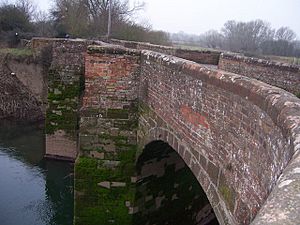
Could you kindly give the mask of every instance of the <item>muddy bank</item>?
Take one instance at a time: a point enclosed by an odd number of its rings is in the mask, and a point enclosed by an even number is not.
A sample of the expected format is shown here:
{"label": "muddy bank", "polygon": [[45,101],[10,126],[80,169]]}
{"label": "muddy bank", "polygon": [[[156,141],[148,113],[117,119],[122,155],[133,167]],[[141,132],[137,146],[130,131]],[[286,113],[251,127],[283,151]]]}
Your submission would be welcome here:
{"label": "muddy bank", "polygon": [[10,53],[0,53],[0,119],[4,119],[27,122],[33,122],[43,120],[45,114],[47,87],[46,79],[43,66],[39,63],[37,59],[34,59],[32,55],[14,55]]}

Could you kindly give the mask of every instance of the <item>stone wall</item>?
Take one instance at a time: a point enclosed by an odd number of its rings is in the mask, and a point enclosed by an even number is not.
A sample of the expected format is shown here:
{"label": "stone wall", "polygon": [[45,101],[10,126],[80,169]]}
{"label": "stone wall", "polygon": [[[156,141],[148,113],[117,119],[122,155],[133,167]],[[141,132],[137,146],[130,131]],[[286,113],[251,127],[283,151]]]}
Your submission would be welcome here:
{"label": "stone wall", "polygon": [[[83,40],[54,40],[52,45],[53,59],[49,72],[49,102],[46,120],[47,142],[47,154],[76,158],[77,136],[78,125],[80,129],[80,156],[75,164],[76,213],[75,224],[101,223],[105,221],[108,225],[111,221],[122,224],[131,224],[134,210],[132,206],[135,177],[133,168],[138,144],[141,149],[151,141],[162,140],[172,146],[186,162],[206,193],[221,224],[249,224],[255,217],[260,208],[263,207],[253,224],[268,224],[274,218],[284,224],[290,218],[297,222],[297,207],[288,207],[299,202],[298,185],[300,181],[299,173],[300,123],[300,102],[295,96],[278,88],[270,86],[257,80],[219,70],[211,70],[196,63],[152,51],[138,51],[112,46],[103,47],[91,46],[86,53],[88,42]],[[263,69],[260,65],[253,68],[266,76],[273,67],[272,63]],[[80,93],[85,86],[79,124]],[[220,68],[230,66],[223,57],[220,63]],[[286,197],[288,204],[283,198],[286,189],[294,193]],[[80,81],[85,70],[85,84],[83,86]],[[288,70],[291,75],[291,80],[295,80],[294,73]],[[166,53],[172,50],[167,47],[162,51]],[[100,200],[103,196],[110,196],[104,201]],[[155,50],[156,46],[151,46],[151,50]],[[137,48],[133,42],[129,44]],[[249,76],[257,73],[252,71]],[[116,220],[115,215],[120,215]]]}
{"label": "stone wall", "polygon": [[44,49],[49,46],[52,46],[53,42],[60,40],[62,41],[63,39],[44,38],[32,38],[31,43],[31,47],[35,56],[39,55],[43,49]]}
{"label": "stone wall", "polygon": [[[48,71],[48,104],[46,116],[46,157],[54,158],[58,157],[70,160],[75,160],[77,153],[78,122],[79,116],[78,112],[80,105],[80,97],[84,84],[84,80],[83,76],[84,72],[84,55],[87,49],[87,45],[86,41],[74,40],[55,39],[51,44],[52,60],[51,65]],[[33,47],[37,47],[34,40]],[[45,40],[46,46],[50,44]],[[42,42],[44,44],[43,39]]]}
{"label": "stone wall", "polygon": [[80,111],[80,135],[79,137],[81,157],[77,160],[75,168],[75,188],[76,192],[75,197],[76,204],[75,211],[75,225],[88,224],[110,224],[112,220],[116,224],[132,225],[132,205],[134,198],[134,183],[131,183],[136,179],[131,179],[134,175],[135,159],[137,144],[136,132],[138,123],[137,117],[138,101],[138,79],[140,72],[140,53],[136,51],[132,50],[117,48],[105,48],[94,46],[90,46],[85,59],[85,88],[82,107]]}
{"label": "stone wall", "polygon": [[166,46],[156,45],[148,43],[138,42],[128,41],[113,39],[112,38],[111,43],[114,44],[123,46],[127,48],[132,48],[140,50],[149,50],[162,53],[164,54],[176,56],[181,58],[189,60],[202,64],[218,65],[219,59],[221,52],[216,51],[200,50],[191,50]]}
{"label": "stone wall", "polygon": [[291,128],[299,127],[299,100],[291,94],[256,80],[252,80],[241,76],[220,71],[209,70],[195,63],[149,51],[142,51],[142,71],[140,79],[140,99],[142,103],[139,126],[138,143],[143,145],[155,140],[162,140],[170,144],[183,158],[190,167],[202,186],[208,197],[221,224],[248,224],[252,221],[274,187],[279,176],[299,147],[299,131]]}
{"label": "stone wall", "polygon": [[250,78],[254,78],[262,81],[271,85],[276,86],[295,94],[296,95],[300,95],[300,67],[295,65],[284,64],[282,63],[269,61],[261,59],[252,58],[231,54],[227,54],[223,53],[220,58],[219,65],[219,69],[249,77]]}

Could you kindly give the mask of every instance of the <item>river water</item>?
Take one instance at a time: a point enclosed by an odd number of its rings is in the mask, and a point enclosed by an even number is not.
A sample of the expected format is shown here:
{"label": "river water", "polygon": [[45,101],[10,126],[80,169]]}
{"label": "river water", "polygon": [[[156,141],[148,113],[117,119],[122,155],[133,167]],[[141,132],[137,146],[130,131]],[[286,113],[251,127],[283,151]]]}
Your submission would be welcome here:
{"label": "river water", "polygon": [[[0,124],[0,225],[73,225],[73,165],[69,163],[42,159],[45,151],[43,128],[36,126],[9,124]],[[207,225],[214,225],[218,224],[212,209],[203,191],[197,181],[178,154],[164,143],[158,142],[147,146],[137,162],[137,171],[139,175],[139,180],[136,187],[136,205],[140,210],[133,216],[133,224],[138,225],[150,224]]]}
{"label": "river water", "polygon": [[0,125],[0,225],[69,225],[73,224],[73,165],[69,163],[46,160],[42,159],[45,151],[43,129],[36,126],[9,124],[5,123]]}

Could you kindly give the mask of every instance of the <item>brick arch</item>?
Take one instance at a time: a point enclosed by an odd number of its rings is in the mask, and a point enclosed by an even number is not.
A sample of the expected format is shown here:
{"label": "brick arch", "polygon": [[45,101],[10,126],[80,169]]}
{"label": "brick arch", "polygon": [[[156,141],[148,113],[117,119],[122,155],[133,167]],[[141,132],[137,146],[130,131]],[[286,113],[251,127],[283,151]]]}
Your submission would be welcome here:
{"label": "brick arch", "polygon": [[[140,122],[141,136],[148,135],[145,131],[149,131],[149,136],[157,136],[158,127],[162,127],[174,134],[189,151],[184,151],[184,158],[188,156],[187,152],[191,153],[192,162],[187,160],[192,169],[201,165],[206,165],[204,169],[207,173],[211,181],[206,189],[202,181],[202,185],[213,205],[215,201],[218,206],[220,216],[216,213],[221,224],[248,224],[252,222],[274,188],[279,177],[299,147],[299,104],[299,100],[292,95],[279,89],[255,80],[218,70],[212,70],[201,65],[155,52],[143,51],[141,63],[142,68],[139,87],[139,98],[141,107]],[[282,205],[288,214],[290,210]]]}
{"label": "brick arch", "polygon": [[217,186],[220,182],[220,170],[221,170],[218,166],[213,164],[207,157],[201,154],[198,154],[198,157],[195,156],[196,151],[183,140],[173,131],[168,127],[159,126],[155,126],[150,128],[147,132],[143,134],[143,137],[138,140],[141,148],[155,141],[159,140],[164,142],[170,145],[178,154],[182,158],[193,174],[202,188],[206,195],[211,205],[220,224],[235,224],[232,220],[232,216],[228,210],[226,204],[222,199],[221,194]]}
{"label": "brick arch", "polygon": [[[246,77],[214,69],[178,58],[151,51],[137,51],[110,46],[102,47],[90,46],[86,54],[81,54],[89,42],[75,41],[70,42],[62,39],[53,45],[53,64],[64,70],[65,66],[77,77],[77,69],[82,68],[85,55],[85,90],[81,112],[81,132],[80,140],[81,148],[100,143],[109,153],[118,144],[118,150],[123,150],[124,145],[115,136],[121,135],[128,145],[136,145],[136,120],[139,116],[138,140],[156,138],[160,128],[180,141],[177,145],[179,153],[184,146],[183,157],[187,157],[191,153],[191,159],[187,160],[192,168],[201,165],[210,178],[218,177],[210,181],[215,185],[209,185],[211,192],[211,199],[222,196],[218,205],[220,214],[219,218],[230,219],[222,223],[239,224],[271,224],[270,216],[286,225],[289,219],[298,214],[299,208],[289,206],[287,200],[294,204],[300,200],[295,198],[299,194],[298,186],[300,177],[296,177],[300,163],[300,102],[298,98],[280,89]],[[259,63],[264,67],[268,67],[266,75],[275,68],[269,63],[258,61],[251,65]],[[148,105],[149,112],[137,112],[138,105]],[[248,72],[261,75],[254,67],[247,66]],[[112,145],[103,144],[101,138],[111,138]],[[73,135],[76,125],[64,127]],[[77,117],[71,116],[67,122],[77,123]],[[73,59],[66,64],[64,52]],[[71,52],[65,50],[68,42]],[[92,132],[85,133],[86,128],[91,128]],[[108,69],[112,64],[116,65],[113,70]],[[286,196],[287,190],[293,195]],[[61,149],[59,156],[65,150]],[[102,152],[98,157],[104,157]],[[213,186],[219,188],[214,191]],[[75,144],[72,149],[77,149]],[[262,212],[256,216],[258,211]]]}

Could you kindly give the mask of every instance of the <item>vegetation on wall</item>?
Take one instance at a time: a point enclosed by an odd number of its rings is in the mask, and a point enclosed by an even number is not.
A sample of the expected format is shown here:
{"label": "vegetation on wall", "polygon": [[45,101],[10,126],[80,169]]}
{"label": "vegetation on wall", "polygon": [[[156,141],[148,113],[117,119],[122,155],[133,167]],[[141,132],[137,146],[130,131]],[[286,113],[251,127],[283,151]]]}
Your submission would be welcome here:
{"label": "vegetation on wall", "polygon": [[[117,158],[121,163],[115,168],[109,168],[104,164],[104,160],[86,157],[80,157],[75,164],[75,194],[76,198],[75,207],[75,220],[74,224],[79,225],[90,225],[101,224],[105,225],[110,224],[121,224],[128,225],[132,224],[132,217],[129,213],[129,209],[125,202],[133,202],[134,200],[135,186],[131,182],[130,178],[134,175],[135,154],[136,150],[134,147],[132,149],[118,153]],[[100,186],[97,184],[104,181],[113,182],[122,182],[126,183],[126,187],[113,187],[109,189]]]}
{"label": "vegetation on wall", "polygon": [[16,56],[32,56],[33,54],[33,53],[32,49],[24,48],[4,48],[0,49],[0,55],[1,53],[4,54],[10,54]]}
{"label": "vegetation on wall", "polygon": [[75,77],[79,77],[77,81],[70,82],[67,84],[62,84],[60,76],[58,70],[52,69],[48,73],[48,106],[46,116],[46,134],[52,134],[56,131],[61,130],[65,131],[71,138],[76,138],[76,131],[78,128],[78,100],[81,92],[80,81],[81,72],[75,73]]}

